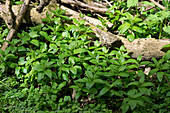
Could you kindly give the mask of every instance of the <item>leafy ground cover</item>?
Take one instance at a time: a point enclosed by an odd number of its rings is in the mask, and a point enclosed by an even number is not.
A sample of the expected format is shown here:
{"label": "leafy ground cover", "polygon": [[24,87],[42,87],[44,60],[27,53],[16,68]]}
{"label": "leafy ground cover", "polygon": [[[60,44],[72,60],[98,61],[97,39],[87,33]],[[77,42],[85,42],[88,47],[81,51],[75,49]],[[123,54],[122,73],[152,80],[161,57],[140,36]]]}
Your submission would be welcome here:
{"label": "leafy ground cover", "polygon": [[[84,25],[85,21],[84,20],[78,21],[75,19],[70,19],[64,15],[64,11],[57,9],[53,11],[51,16],[48,12],[45,19],[43,19],[44,24],[34,26],[18,32],[16,38],[11,41],[9,47],[4,51],[0,50],[1,57],[0,58],[0,112],[40,112],[38,113],[49,112],[84,112],[124,112],[122,113],[129,112],[155,112],[166,113],[170,111],[170,50],[159,60],[152,58],[152,61],[142,61],[142,57],[140,56],[136,59],[130,58],[124,46],[111,50],[101,45],[97,37],[95,37],[91,28]],[[134,32],[135,36],[137,31],[132,25],[128,23],[131,19],[131,13],[126,13],[123,15],[126,22],[118,27],[121,33],[125,33],[129,37],[128,29]],[[0,44],[2,44],[4,38],[9,32],[5,25],[0,27],[4,30],[0,34],[1,37]],[[152,68],[149,73],[145,73],[145,68],[140,66],[144,65],[148,68]],[[128,24],[129,28],[124,29],[124,24]],[[137,16],[133,18],[140,20]],[[162,32],[160,36],[164,36]]]}

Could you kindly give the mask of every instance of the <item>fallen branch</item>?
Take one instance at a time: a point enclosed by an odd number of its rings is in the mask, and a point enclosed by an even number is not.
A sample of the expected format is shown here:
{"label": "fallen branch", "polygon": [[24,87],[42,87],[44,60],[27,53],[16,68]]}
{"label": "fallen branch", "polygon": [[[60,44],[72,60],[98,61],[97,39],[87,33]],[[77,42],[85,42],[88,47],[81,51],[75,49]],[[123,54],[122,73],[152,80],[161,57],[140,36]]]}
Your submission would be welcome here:
{"label": "fallen branch", "polygon": [[[6,39],[6,41],[10,41],[15,33],[18,29],[22,21],[23,17],[24,17],[29,5],[29,0],[25,0],[24,3],[23,3],[19,13],[17,16],[14,24],[10,30],[8,35]],[[4,42],[2,48],[1,48],[4,52],[5,50],[8,46],[9,43],[8,42]]]}
{"label": "fallen branch", "polygon": [[72,4],[77,5],[81,7],[87,8],[89,10],[93,10],[94,12],[101,13],[103,14],[107,12],[108,8],[101,8],[89,5],[86,4],[77,0],[61,0],[62,3],[67,4]]}
{"label": "fallen branch", "polygon": [[165,10],[167,8],[163,6],[157,2],[153,0],[149,0],[152,2],[157,6],[162,9]]}

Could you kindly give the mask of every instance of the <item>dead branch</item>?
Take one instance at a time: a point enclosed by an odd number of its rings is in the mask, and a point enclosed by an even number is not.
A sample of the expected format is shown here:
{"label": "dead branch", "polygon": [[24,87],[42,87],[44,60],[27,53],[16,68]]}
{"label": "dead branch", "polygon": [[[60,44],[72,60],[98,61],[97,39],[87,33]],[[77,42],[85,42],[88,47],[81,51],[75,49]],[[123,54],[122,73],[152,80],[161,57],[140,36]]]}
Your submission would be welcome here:
{"label": "dead branch", "polygon": [[[14,25],[11,30],[10,30],[8,35],[6,39],[6,41],[10,41],[15,33],[18,29],[26,12],[28,8],[29,4],[29,0],[25,0],[24,3],[23,3],[19,13],[16,18]],[[6,47],[7,49],[8,43],[9,42],[4,42],[4,43],[1,49],[4,51],[5,51]]]}
{"label": "dead branch", "polygon": [[89,5],[86,4],[77,0],[61,0],[62,3],[67,4],[72,4],[77,5],[81,7],[87,8],[89,10],[93,10],[94,12],[101,13],[103,14],[107,12],[108,8],[101,8]]}
{"label": "dead branch", "polygon": [[163,6],[157,2],[153,0],[149,0],[152,2],[157,6],[162,9],[165,10],[167,8]]}

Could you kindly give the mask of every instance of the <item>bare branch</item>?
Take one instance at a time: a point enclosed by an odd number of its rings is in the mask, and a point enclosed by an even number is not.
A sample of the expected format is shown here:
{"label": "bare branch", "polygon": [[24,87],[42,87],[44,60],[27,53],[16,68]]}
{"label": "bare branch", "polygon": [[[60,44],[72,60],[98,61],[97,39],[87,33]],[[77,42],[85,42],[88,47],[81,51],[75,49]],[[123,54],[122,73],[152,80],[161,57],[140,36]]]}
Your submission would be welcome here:
{"label": "bare branch", "polygon": [[[14,26],[14,28],[12,28],[9,32],[8,37],[7,35],[6,41],[11,41],[12,38],[15,33],[18,29],[24,16],[26,11],[27,11],[29,4],[29,0],[25,0],[24,3],[23,3],[20,11],[16,18]],[[5,41],[1,49],[4,51],[6,51],[4,50],[8,47],[8,43],[6,42]]]}
{"label": "bare branch", "polygon": [[165,10],[167,8],[163,6],[157,2],[153,0],[149,0],[152,2],[157,6],[162,9]]}

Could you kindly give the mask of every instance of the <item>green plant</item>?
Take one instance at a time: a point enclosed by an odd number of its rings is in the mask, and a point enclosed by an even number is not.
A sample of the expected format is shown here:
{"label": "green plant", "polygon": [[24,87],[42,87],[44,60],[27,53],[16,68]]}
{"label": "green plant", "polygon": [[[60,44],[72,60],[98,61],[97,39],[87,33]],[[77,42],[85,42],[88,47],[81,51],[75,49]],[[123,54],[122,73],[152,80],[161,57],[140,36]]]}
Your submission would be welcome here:
{"label": "green plant", "polygon": [[[64,11],[58,8],[45,15],[48,17],[42,20],[46,23],[31,27],[26,31],[22,30],[17,33],[17,37],[12,40],[9,47],[4,51],[0,50],[1,55],[0,60],[0,112],[52,112],[115,112],[113,111],[122,112],[168,112],[170,103],[169,96],[170,96],[169,83],[170,78],[169,74],[170,63],[169,65],[170,57],[170,50],[165,54],[162,59],[158,60],[154,58],[150,61],[142,61],[142,57],[140,56],[136,59],[131,59],[124,46],[110,50],[106,47],[102,47],[100,42],[93,36],[91,28],[84,25],[85,20],[70,19],[64,15]],[[147,76],[144,72],[144,68],[139,67],[144,64],[147,67],[151,67],[151,70]]]}

